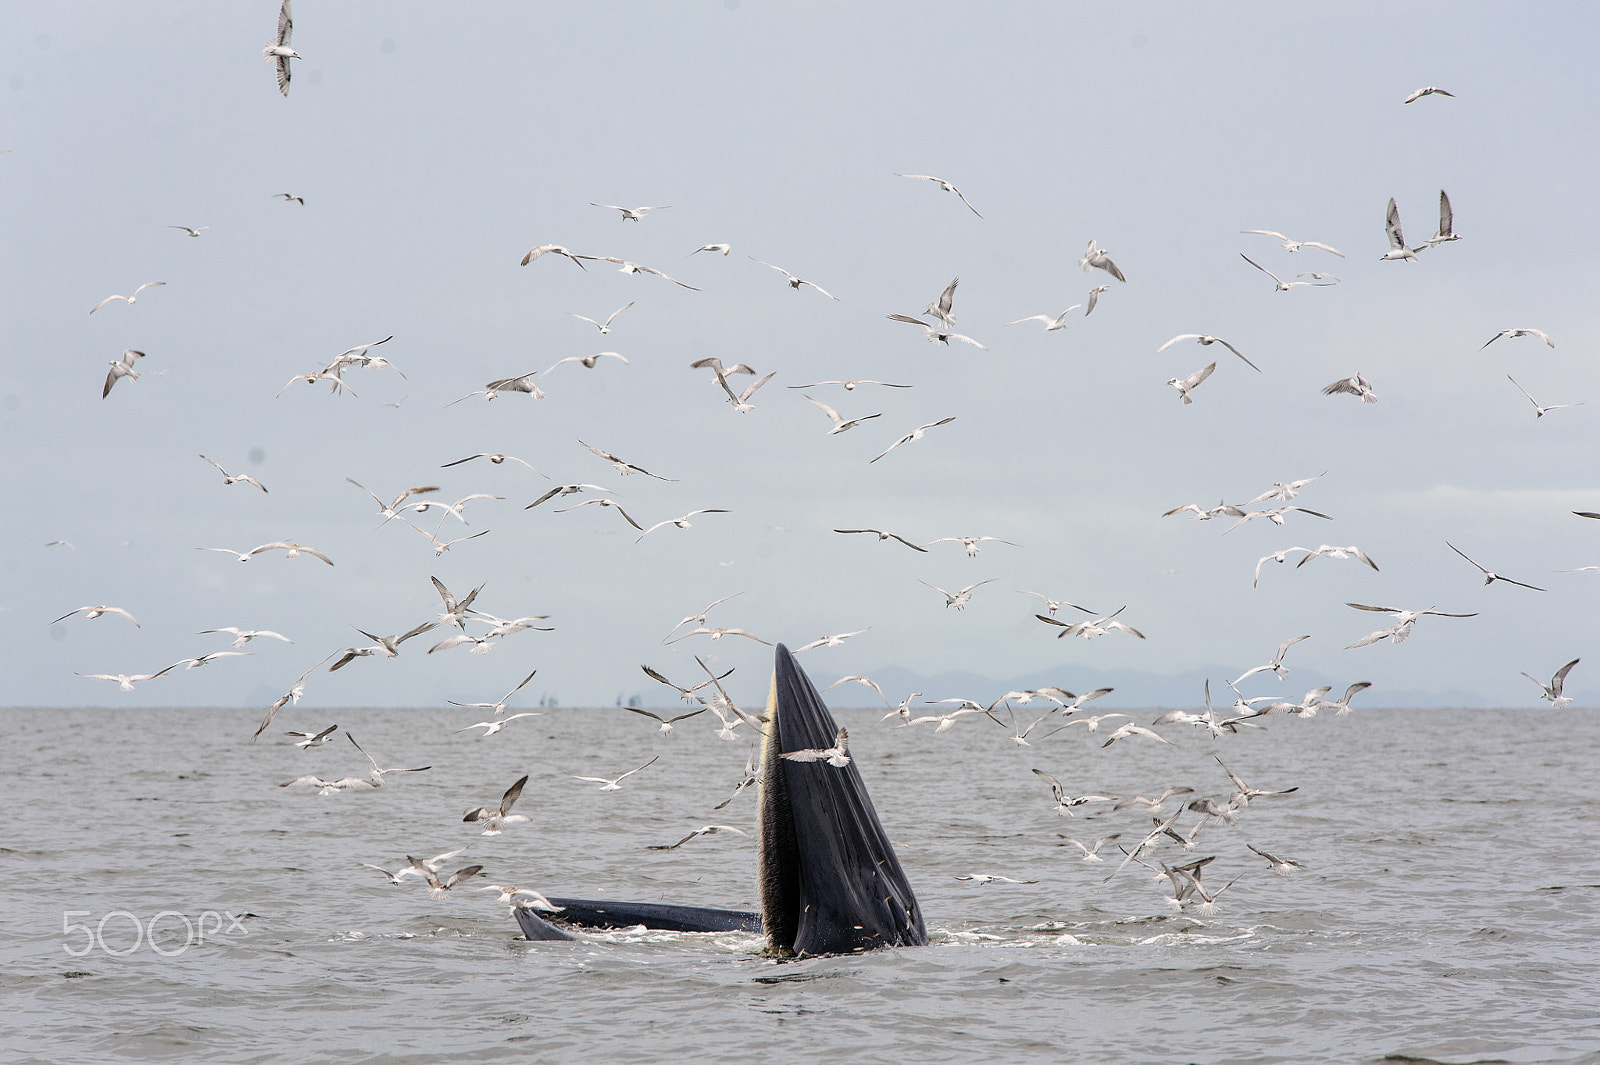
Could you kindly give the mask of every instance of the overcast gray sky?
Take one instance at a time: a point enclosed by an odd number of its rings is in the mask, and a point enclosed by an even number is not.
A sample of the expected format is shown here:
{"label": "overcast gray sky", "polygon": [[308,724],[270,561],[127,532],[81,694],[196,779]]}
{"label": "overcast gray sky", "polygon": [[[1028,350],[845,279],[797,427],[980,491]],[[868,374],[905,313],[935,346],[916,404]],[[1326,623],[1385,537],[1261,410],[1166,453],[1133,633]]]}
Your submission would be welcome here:
{"label": "overcast gray sky", "polygon": [[[1533,675],[1595,651],[1600,574],[1552,571],[1600,563],[1600,525],[1569,512],[1600,509],[1595,37],[1600,16],[1588,5],[903,5],[327,4],[301,0],[288,99],[259,52],[275,27],[276,4],[36,4],[11,11],[0,122],[6,372],[0,395],[10,519],[0,531],[10,576],[0,601],[7,704],[264,706],[323,655],[438,613],[431,574],[501,617],[548,613],[555,632],[515,634],[489,654],[424,653],[438,632],[307,683],[311,705],[430,705],[497,698],[535,667],[527,701],[667,703],[639,665],[693,679],[695,652],[735,667],[735,698],[763,699],[770,652],[745,640],[660,642],[677,619],[736,592],[710,619],[795,646],[830,632],[870,631],[803,659],[817,681],[892,667],[1094,687],[1108,671],[1235,676],[1299,634],[1291,665],[1375,690],[1465,690],[1489,705],[1534,705]],[[382,519],[348,476],[384,495],[435,483],[446,500],[489,491],[448,534],[492,531],[437,558],[422,535]],[[1274,483],[1327,471],[1294,502],[1332,515],[1240,527],[1160,515],[1180,503],[1245,502]],[[294,638],[124,692],[72,674],[147,672],[227,643],[198,629],[272,628]],[[611,511],[522,507],[564,481],[603,484],[645,526],[704,506],[728,509],[642,541]],[[1055,639],[1022,589],[1121,615],[1149,638]],[[1461,239],[1408,262],[1382,262],[1384,205],[1395,196],[1411,243],[1433,233],[1439,189],[1449,190]],[[393,370],[347,370],[353,398],[285,381],[388,334]],[[956,326],[991,350],[933,344],[886,314],[917,312],[957,275]],[[1344,601],[1478,613],[1476,619],[1424,618],[1404,645],[1344,648],[1385,621]],[[691,361],[710,355],[777,374],[741,416]],[[912,389],[811,390],[847,416],[883,414],[840,436],[790,385],[846,376],[909,383]],[[630,360],[559,368],[528,395],[444,404],[485,384],[605,349]],[[521,254],[546,242],[650,264],[702,291],[550,256],[519,268]],[[1335,560],[1251,571],[1270,550],[1360,544],[1382,572]],[[995,535],[975,559],[948,542],[923,553],[830,530],[873,526],[913,538]],[[272,553],[243,564],[199,547],[247,548],[283,537],[320,547],[337,566]],[[1061,310],[1111,283],[1094,314],[1050,333],[1012,319]],[[1338,286],[1278,293],[1239,253],[1282,275],[1328,270]],[[127,347],[146,351],[141,377],[100,398],[106,364]],[[578,446],[579,437],[676,481],[623,478]],[[1185,331],[1224,336],[1262,368],[1259,375],[1218,347],[1158,346]],[[1090,237],[1110,251],[1127,283],[1075,265]],[[1289,253],[1245,228],[1275,229],[1345,251]],[[1375,406],[1319,389],[1358,370],[1374,384]],[[1549,591],[1484,584],[1446,539],[1491,568]],[[1219,363],[1187,408],[1164,381]],[[48,622],[76,606],[125,606],[143,627],[111,617]],[[439,466],[480,450],[519,455],[553,480],[510,463]],[[869,465],[902,432],[953,414],[957,420]],[[959,613],[918,580],[949,589],[988,579]],[[840,297],[793,289],[750,256],[781,265]],[[936,187],[895,173],[941,174],[960,187],[982,218]],[[672,206],[635,224],[589,202]],[[1527,338],[1480,346],[1500,329],[1546,330],[1556,349]],[[1600,692],[1598,655],[1571,676],[1576,693]],[[1587,402],[1537,419],[1508,372],[1543,403]],[[225,485],[200,452],[270,488]],[[632,300],[607,337],[568,312],[600,319]],[[95,302],[158,278],[133,306]],[[1400,103],[1424,84],[1456,93]],[[687,254],[726,240],[732,255]]]}

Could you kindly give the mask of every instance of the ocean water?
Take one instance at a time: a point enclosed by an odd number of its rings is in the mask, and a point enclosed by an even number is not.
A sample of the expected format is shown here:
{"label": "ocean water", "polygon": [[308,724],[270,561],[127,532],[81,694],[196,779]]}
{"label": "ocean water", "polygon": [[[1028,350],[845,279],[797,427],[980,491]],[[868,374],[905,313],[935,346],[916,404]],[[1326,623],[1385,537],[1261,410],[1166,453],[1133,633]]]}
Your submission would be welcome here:
{"label": "ocean water", "polygon": [[[257,710],[5,710],[5,920],[0,925],[1,1057],[8,1062],[478,1061],[1285,1062],[1600,1062],[1600,858],[1591,791],[1600,763],[1600,718],[1566,711],[1380,710],[1285,720],[1216,741],[1183,727],[1162,728],[1174,746],[1075,728],[1020,748],[989,720],[969,715],[943,734],[878,722],[880,711],[836,711],[927,918],[930,946],[853,956],[779,960],[750,934],[581,933],[573,943],[527,943],[486,884],[522,885],[553,894],[755,908],[755,839],[722,832],[660,850],[705,823],[754,829],[754,789],[714,812],[738,779],[751,744],[719,740],[699,717],[663,737],[648,720],[616,709],[556,710],[482,739],[449,731],[477,719],[469,711],[287,708],[254,745]],[[1072,794],[1153,795],[1170,784],[1225,798],[1231,786],[1215,755],[1253,786],[1297,792],[1254,799],[1234,826],[1208,825],[1191,853],[1164,843],[1150,857],[1173,864],[1215,854],[1202,880],[1217,895],[1215,914],[1173,909],[1147,869],[1086,862],[1057,834],[1135,842],[1152,826],[1148,813],[1094,802],[1062,818],[1034,767],[1055,775]],[[302,774],[364,775],[367,763],[345,739],[300,751],[281,732],[337,723],[385,765],[432,765],[371,790],[327,796],[277,785]],[[394,887],[362,861],[389,868],[464,845],[485,874],[434,901],[414,878]],[[487,838],[460,818],[530,773],[518,810],[534,819]],[[1301,872],[1279,877],[1246,844],[1303,862]],[[612,776],[661,756],[610,793],[571,775]],[[1032,883],[958,881],[966,874],[1000,875]]]}

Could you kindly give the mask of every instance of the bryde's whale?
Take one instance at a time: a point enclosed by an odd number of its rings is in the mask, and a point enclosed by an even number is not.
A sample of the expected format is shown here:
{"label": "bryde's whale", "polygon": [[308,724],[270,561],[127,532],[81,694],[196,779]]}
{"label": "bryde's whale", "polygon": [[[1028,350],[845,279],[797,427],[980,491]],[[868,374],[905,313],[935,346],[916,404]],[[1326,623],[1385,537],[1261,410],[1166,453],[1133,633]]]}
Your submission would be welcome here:
{"label": "bryde's whale", "polygon": [[783,644],[777,646],[762,748],[763,773],[758,802],[758,867],[760,912],[659,904],[552,898],[562,912],[544,915],[523,907],[514,913],[529,940],[571,939],[555,922],[594,927],[645,927],[679,931],[747,931],[764,933],[772,953],[801,956],[853,952],[891,946],[924,945],[927,938],[921,911],[892,846],[879,821],[855,760],[841,766],[825,760],[797,761],[780,757],[787,752],[832,748],[839,730],[812,683]]}

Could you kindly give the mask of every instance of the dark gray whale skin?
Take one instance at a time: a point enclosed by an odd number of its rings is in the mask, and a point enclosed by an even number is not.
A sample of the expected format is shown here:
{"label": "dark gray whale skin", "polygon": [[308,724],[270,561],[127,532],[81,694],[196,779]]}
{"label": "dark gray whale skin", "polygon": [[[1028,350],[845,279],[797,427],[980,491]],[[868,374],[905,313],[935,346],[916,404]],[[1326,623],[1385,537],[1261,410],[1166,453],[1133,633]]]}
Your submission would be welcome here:
{"label": "dark gray whale skin", "polygon": [[[781,758],[782,752],[833,747],[838,727],[809,679],[782,643],[777,648],[762,751],[763,774],[759,803],[759,875],[761,913],[690,906],[558,898],[550,900],[565,909],[546,916],[552,921],[590,927],[644,927],[678,931],[747,931],[765,934],[772,953],[797,956],[849,953],[892,946],[923,945],[928,941],[920,908],[877,815],[854,760],[839,768],[825,761],[797,762]],[[516,917],[531,940],[560,930],[527,909],[518,909]]]}

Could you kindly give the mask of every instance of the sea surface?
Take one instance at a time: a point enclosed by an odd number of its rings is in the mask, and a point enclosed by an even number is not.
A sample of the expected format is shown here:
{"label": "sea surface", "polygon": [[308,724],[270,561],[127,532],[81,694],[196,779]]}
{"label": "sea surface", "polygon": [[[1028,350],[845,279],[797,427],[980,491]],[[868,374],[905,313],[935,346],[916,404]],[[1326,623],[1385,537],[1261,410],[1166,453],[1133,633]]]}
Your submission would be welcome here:
{"label": "sea surface", "polygon": [[[1583,711],[1359,710],[1346,717],[1282,718],[1220,741],[1179,725],[1162,727],[1172,746],[1135,736],[1101,748],[1112,722],[1018,743],[979,714],[941,733],[878,721],[882,711],[840,710],[855,757],[927,917],[929,947],[782,961],[747,934],[579,933],[575,943],[527,943],[487,883],[533,887],[549,894],[755,908],[755,838],[720,832],[660,850],[705,823],[754,829],[754,788],[715,812],[738,780],[751,742],[719,740],[703,715],[662,736],[648,719],[616,709],[554,710],[486,738],[450,732],[483,717],[469,711],[287,708],[255,744],[258,710],[4,710],[4,903],[0,934],[0,1060],[18,1062],[436,1062],[790,1062],[1600,1062],[1600,834],[1594,827],[1600,717]],[[1091,864],[1057,834],[1134,844],[1153,826],[1145,810],[1090,802],[1063,818],[1034,767],[1057,776],[1072,795],[1152,796],[1172,784],[1206,795],[1225,799],[1232,787],[1216,755],[1253,787],[1298,791],[1253,799],[1235,824],[1203,828],[1191,853],[1167,842],[1148,854],[1153,864],[1216,856],[1202,874],[1217,911],[1175,910],[1149,869],[1133,864],[1107,883],[1122,854]],[[364,775],[368,764],[346,739],[301,751],[282,732],[337,724],[386,766],[433,766],[369,790],[327,796],[277,785],[303,774]],[[484,874],[434,901],[415,878],[395,887],[363,861],[389,869],[464,845]],[[486,837],[461,818],[531,773],[517,810],[533,820]],[[609,793],[572,775],[612,776],[661,757]],[[1247,844],[1305,865],[1280,877]],[[976,873],[1031,883],[959,881]]]}

